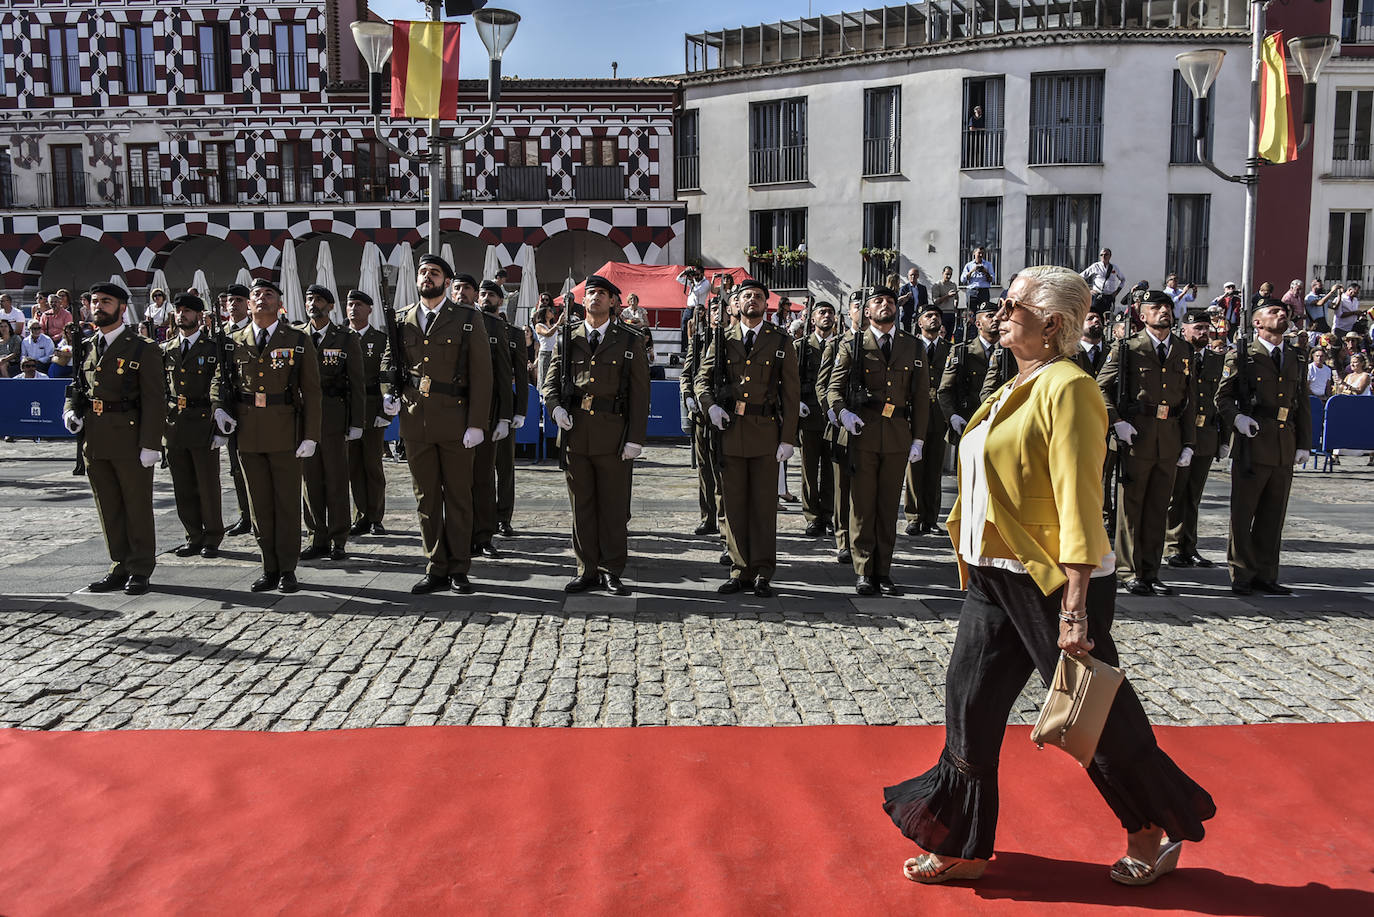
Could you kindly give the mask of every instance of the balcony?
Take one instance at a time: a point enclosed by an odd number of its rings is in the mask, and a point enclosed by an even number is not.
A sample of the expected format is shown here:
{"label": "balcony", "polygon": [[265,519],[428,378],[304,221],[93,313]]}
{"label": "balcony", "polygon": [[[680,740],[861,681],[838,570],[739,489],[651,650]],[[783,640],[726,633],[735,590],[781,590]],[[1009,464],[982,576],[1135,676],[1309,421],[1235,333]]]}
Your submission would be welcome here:
{"label": "balcony", "polygon": [[269,198],[272,203],[306,203],[318,200],[313,171],[311,167],[285,168],[268,166],[267,171],[269,190]]}
{"label": "balcony", "polygon": [[307,67],[308,56],[305,52],[287,53],[278,52],[274,55],[275,67],[275,87],[277,91],[286,92],[296,92],[308,90]]}
{"label": "balcony", "polygon": [[961,161],[961,169],[1003,168],[1004,163],[1005,130],[1001,129],[967,129],[963,130]]}
{"label": "balcony", "polygon": [[805,259],[798,262],[786,263],[770,260],[750,262],[750,274],[763,283],[771,290],[803,290],[807,288],[807,271],[808,263]]}
{"label": "balcony", "polygon": [[548,201],[548,171],[543,165],[533,166],[500,166],[498,170],[499,182],[498,201]]}
{"label": "balcony", "polygon": [[1340,265],[1314,264],[1312,268],[1312,278],[1321,280],[1325,288],[1329,291],[1333,283],[1339,283],[1345,285],[1356,283],[1364,290],[1374,288],[1374,266],[1360,264]]}
{"label": "balcony", "polygon": [[876,137],[866,137],[863,142],[863,176],[878,176],[895,175],[900,172],[900,137],[878,136]]}
{"label": "balcony", "polygon": [[224,204],[236,204],[239,196],[237,174],[232,170],[204,170],[201,174],[201,182],[203,187],[202,198],[205,203]]}
{"label": "balcony", "polygon": [[155,69],[155,56],[151,54],[127,55],[122,56],[123,68],[123,82],[125,94],[151,94],[156,92]]}
{"label": "balcony", "polygon": [[150,176],[135,175],[130,176],[127,199],[130,206],[136,207],[159,206],[162,202],[162,196],[160,184]]}
{"label": "balcony", "polygon": [[1333,158],[1330,175],[1334,178],[1346,178],[1365,179],[1374,178],[1374,160],[1371,160],[1371,146],[1368,142],[1360,144],[1350,144],[1336,145],[1333,149]]}
{"label": "balcony", "polygon": [[389,195],[391,184],[385,168],[361,169],[344,169],[345,184],[351,193],[353,202],[383,202],[390,199]]}
{"label": "balcony", "polygon": [[580,201],[625,201],[625,174],[620,166],[589,166],[583,165],[576,168],[574,176],[574,191],[576,199]]}
{"label": "balcony", "polygon": [[805,144],[756,149],[750,150],[750,185],[806,181],[807,177],[807,147]]}
{"label": "balcony", "polygon": [[1084,164],[1102,164],[1102,125],[1058,124],[1054,125],[1032,125],[1030,139],[1029,164],[1034,165]]}
{"label": "balcony", "polygon": [[1374,43],[1374,9],[1369,9],[1352,14],[1344,13],[1341,19],[1341,43],[1346,44],[1365,44]]}
{"label": "balcony", "polygon": [[677,155],[675,162],[678,190],[700,190],[700,170],[699,155]]}

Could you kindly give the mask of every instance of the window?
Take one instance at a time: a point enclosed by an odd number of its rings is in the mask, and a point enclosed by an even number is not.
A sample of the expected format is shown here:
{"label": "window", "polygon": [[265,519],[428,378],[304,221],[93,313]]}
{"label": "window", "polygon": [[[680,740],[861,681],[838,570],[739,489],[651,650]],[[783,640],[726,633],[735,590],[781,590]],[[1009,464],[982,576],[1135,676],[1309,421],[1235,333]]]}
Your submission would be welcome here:
{"label": "window", "polygon": [[131,206],[150,206],[160,203],[160,176],[157,144],[141,144],[127,146],[129,202]]}
{"label": "window", "polygon": [[863,248],[870,250],[870,255],[863,260],[862,273],[864,286],[874,286],[886,284],[888,275],[898,271],[898,255],[892,254],[889,261],[888,254],[899,250],[899,202],[865,204],[863,208]]}
{"label": "window", "polygon": [[502,201],[539,201],[548,199],[548,174],[540,160],[540,147],[538,138],[507,138],[505,142],[506,164],[499,169],[499,196]]}
{"label": "window", "polygon": [[1047,195],[1027,197],[1026,265],[1050,264],[1081,270],[1095,259],[1099,250],[1100,195]]}
{"label": "window", "polygon": [[[1170,164],[1198,164],[1202,161],[1197,156],[1196,143],[1193,137],[1192,120],[1194,98],[1190,88],[1179,71],[1174,71],[1173,76]],[[1207,116],[1205,147],[1207,159],[1212,159],[1212,150],[1216,90],[1214,86],[1209,96]]]}
{"label": "window", "polygon": [[12,160],[8,150],[0,150],[0,207],[10,208],[14,206]]}
{"label": "window", "polygon": [[154,72],[153,29],[151,25],[124,26],[121,33],[123,77],[124,90],[126,94],[148,94],[156,91]]}
{"label": "window", "polygon": [[795,209],[752,211],[750,215],[750,245],[757,253],[757,257],[751,256],[750,273],[772,289],[804,289],[807,284],[807,264],[805,252],[807,221],[807,211],[803,208]]}
{"label": "window", "polygon": [[223,22],[197,25],[197,70],[199,91],[203,93],[223,93],[230,91],[229,40],[228,27]]}
{"label": "window", "polygon": [[1365,286],[1366,279],[1363,275],[1365,260],[1365,247],[1368,213],[1363,211],[1331,211],[1329,215],[1328,232],[1328,251],[1323,279],[1328,283],[1335,281],[1357,282]]}
{"label": "window", "polygon": [[1005,134],[1004,77],[972,78],[963,80],[963,140],[961,169],[1001,168],[1004,164]]}
{"label": "window", "polygon": [[1371,126],[1371,108],[1374,103],[1374,91],[1364,90],[1341,90],[1336,92],[1336,101],[1333,122],[1333,175],[1341,177],[1374,177],[1374,170],[1371,166],[1370,130]]}
{"label": "window", "polygon": [[463,192],[464,164],[462,148],[456,149],[449,145],[444,145],[445,168],[442,177],[443,184],[441,192],[441,200],[450,201],[460,200]]}
{"label": "window", "polygon": [[306,28],[304,24],[288,23],[279,23],[273,26],[275,73],[275,87],[277,91],[303,91],[308,89]]}
{"label": "window", "polygon": [[313,159],[310,141],[279,141],[281,156],[281,199],[288,203],[310,201],[313,197],[314,188],[313,177]]}
{"label": "window", "polygon": [[205,198],[208,203],[231,204],[237,202],[237,181],[235,148],[233,142],[208,143],[205,147],[205,165],[203,173],[205,185]]}
{"label": "window", "polygon": [[582,142],[583,157],[582,164],[586,166],[617,166],[616,143],[615,138],[584,138]]}
{"label": "window", "polygon": [[374,141],[356,141],[354,154],[355,200],[367,202],[379,202],[387,200],[388,185],[387,174],[387,151],[381,144]]}
{"label": "window", "polygon": [[1192,283],[1207,284],[1210,195],[1185,195],[1169,195],[1165,260],[1165,271],[1177,274],[1181,284]]}
{"label": "window", "polygon": [[803,181],[807,179],[807,100],[803,98],[752,104],[750,112],[750,184],[758,184]]}
{"label": "window", "polygon": [[83,164],[82,147],[78,145],[55,145],[49,148],[53,166],[52,181],[52,202],[54,206],[62,207],[86,206],[86,182]]}
{"label": "window", "polygon": [[679,190],[700,190],[699,153],[699,110],[691,109],[679,114],[676,128],[676,172]]}
{"label": "window", "polygon": [[686,264],[702,263],[701,214],[688,213],[686,217],[684,232],[684,259]]}
{"label": "window", "polygon": [[506,143],[506,165],[511,166],[540,166],[539,151],[539,142],[537,138],[507,138]]}
{"label": "window", "polygon": [[1343,6],[1341,22],[1341,41],[1347,43],[1368,43],[1374,40],[1374,0],[1343,0]]}
{"label": "window", "polygon": [[961,211],[959,261],[955,272],[957,277],[961,266],[972,260],[972,254],[975,248],[983,248],[995,271],[1001,270],[1000,228],[1002,209],[1002,199],[998,197],[966,198],[961,200]]}
{"label": "window", "polygon": [[1029,162],[1033,165],[1058,164],[1093,164],[1102,162],[1103,76],[1100,72],[1085,73],[1057,73],[1033,75],[1031,81],[1030,140]]}
{"label": "window", "polygon": [[867,176],[899,174],[900,170],[900,86],[864,90],[864,121],[863,174]]}
{"label": "window", "polygon": [[582,163],[576,167],[574,174],[574,193],[577,200],[625,200],[625,176],[617,161],[616,139],[599,137],[582,139]]}
{"label": "window", "polygon": [[81,87],[77,30],[76,26],[54,26],[47,29],[50,89],[53,94],[78,94]]}

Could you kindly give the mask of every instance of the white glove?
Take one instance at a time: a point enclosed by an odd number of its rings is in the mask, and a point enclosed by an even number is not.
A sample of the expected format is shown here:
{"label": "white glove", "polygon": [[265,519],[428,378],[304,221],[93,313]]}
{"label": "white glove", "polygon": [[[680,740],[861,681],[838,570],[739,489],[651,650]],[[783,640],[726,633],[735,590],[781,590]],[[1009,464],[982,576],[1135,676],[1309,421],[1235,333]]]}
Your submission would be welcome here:
{"label": "white glove", "polygon": [[688,396],[685,400],[685,405],[689,413],[697,413],[699,409],[699,405],[695,399]]}
{"label": "white glove", "polygon": [[1252,418],[1243,414],[1237,414],[1233,423],[1236,430],[1243,435],[1247,437],[1254,437],[1257,433],[1260,425]]}
{"label": "white glove", "polygon": [[1304,449],[1300,449],[1296,451],[1294,463],[1300,465],[1305,463],[1310,460],[1311,455],[1310,450]]}
{"label": "white glove", "polygon": [[497,424],[495,429],[492,434],[492,442],[498,442],[506,438],[510,432],[510,422],[501,419]]}
{"label": "white glove", "polygon": [[465,432],[463,439],[463,446],[470,449],[482,443],[485,438],[485,434],[482,429],[475,427],[469,427]]}
{"label": "white glove", "polygon": [[828,422],[832,425],[838,425],[838,419],[833,409],[834,408],[827,409],[826,415]]}
{"label": "white glove", "polygon": [[846,431],[851,435],[857,435],[862,431],[864,424],[862,420],[855,414],[847,409],[842,409],[839,414],[839,420]]}
{"label": "white glove", "polygon": [[228,442],[228,437],[223,435],[216,434],[212,436],[212,449],[220,449],[226,446]]}
{"label": "white glove", "polygon": [[924,441],[918,439],[913,441],[909,451],[908,459],[908,463],[914,463],[922,460]]}
{"label": "white glove", "polygon": [[526,418],[524,414],[517,414],[512,417],[511,425],[512,429],[519,430],[524,426]]}
{"label": "white glove", "polygon": [[391,418],[388,416],[379,416],[373,419],[373,427],[378,428],[382,428],[389,427],[391,423]]}
{"label": "white glove", "polygon": [[804,418],[809,417],[811,411],[805,402],[801,402],[799,406],[799,411],[800,417]]}
{"label": "white glove", "polygon": [[1194,453],[1193,447],[1184,447],[1177,462],[1177,467],[1185,468],[1190,466]]}
{"label": "white glove", "polygon": [[296,457],[303,459],[307,459],[311,457],[315,454],[317,443],[312,440],[306,439],[301,441],[299,446],[295,453]]}
{"label": "white glove", "polygon": [[718,405],[712,404],[709,409],[708,413],[710,421],[718,430],[723,431],[728,424],[730,414]]}
{"label": "white glove", "polygon": [[639,444],[627,442],[623,448],[621,458],[625,461],[631,461],[639,457],[642,453],[643,447]]}
{"label": "white glove", "polygon": [[363,432],[362,427],[349,427],[346,436],[346,441],[353,441],[361,439]]}
{"label": "white glove", "polygon": [[792,458],[795,451],[794,446],[788,443],[780,443],[777,450],[776,456],[776,460],[780,463],[786,462]]}
{"label": "white glove", "polygon": [[145,468],[152,468],[160,462],[161,454],[158,450],[152,449],[140,449],[139,458],[140,464]]}
{"label": "white glove", "polygon": [[400,399],[394,395],[388,395],[383,397],[382,404],[384,413],[388,416],[394,416],[399,413],[401,406]]}
{"label": "white glove", "polygon": [[1216,456],[1217,460],[1225,460],[1229,456],[1231,449],[1230,444],[1222,443],[1219,448]]}
{"label": "white glove", "polygon": [[553,409],[552,416],[556,425],[565,432],[571,430],[573,426],[573,421],[567,410],[560,406]]}
{"label": "white glove", "polygon": [[221,408],[215,410],[214,415],[215,422],[221,433],[226,435],[231,434],[236,430],[237,425],[237,421],[225,411]]}
{"label": "white glove", "polygon": [[1137,434],[1136,428],[1127,422],[1123,421],[1118,421],[1112,426],[1119,440],[1128,446],[1132,444],[1134,438]]}
{"label": "white glove", "polygon": [[68,431],[74,434],[80,433],[84,426],[84,421],[79,418],[71,411],[66,411],[63,415],[63,422]]}
{"label": "white glove", "polygon": [[956,435],[960,434],[967,423],[966,419],[959,415],[955,414],[950,417],[950,425]]}

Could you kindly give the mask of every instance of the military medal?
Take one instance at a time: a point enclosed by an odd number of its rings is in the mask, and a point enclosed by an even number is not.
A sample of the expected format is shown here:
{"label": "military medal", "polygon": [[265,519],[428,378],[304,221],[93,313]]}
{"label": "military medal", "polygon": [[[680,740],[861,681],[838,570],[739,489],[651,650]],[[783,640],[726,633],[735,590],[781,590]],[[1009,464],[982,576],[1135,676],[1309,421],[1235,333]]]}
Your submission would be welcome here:
{"label": "military medal", "polygon": [[124,366],[125,360],[122,358],[118,358],[117,363],[116,374],[124,374]]}
{"label": "military medal", "polygon": [[883,405],[882,412],[882,416],[885,418],[889,418],[893,416],[896,406],[889,402]]}
{"label": "military medal", "polygon": [[1277,420],[1284,423],[1288,419],[1289,407],[1279,407],[1277,410]]}
{"label": "military medal", "polygon": [[259,408],[267,406],[267,395],[263,392],[259,392],[254,394],[254,406]]}
{"label": "military medal", "polygon": [[421,380],[418,388],[422,395],[429,395],[431,388],[431,379],[428,375],[424,375]]}
{"label": "military medal", "polygon": [[1169,409],[1167,405],[1160,404],[1156,410],[1156,418],[1160,420],[1164,420],[1168,419],[1169,413]]}

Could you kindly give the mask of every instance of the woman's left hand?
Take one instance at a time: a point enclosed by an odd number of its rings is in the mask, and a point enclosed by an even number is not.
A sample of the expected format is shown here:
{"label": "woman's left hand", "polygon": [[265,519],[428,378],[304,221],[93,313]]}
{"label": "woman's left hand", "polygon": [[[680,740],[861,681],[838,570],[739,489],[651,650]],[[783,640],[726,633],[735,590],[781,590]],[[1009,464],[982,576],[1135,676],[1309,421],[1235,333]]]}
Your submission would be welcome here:
{"label": "woman's left hand", "polygon": [[1071,656],[1079,657],[1091,652],[1095,644],[1088,636],[1086,621],[1070,624],[1060,621],[1058,647]]}

